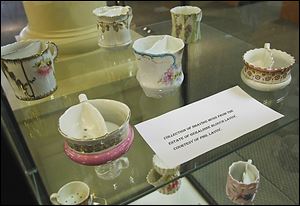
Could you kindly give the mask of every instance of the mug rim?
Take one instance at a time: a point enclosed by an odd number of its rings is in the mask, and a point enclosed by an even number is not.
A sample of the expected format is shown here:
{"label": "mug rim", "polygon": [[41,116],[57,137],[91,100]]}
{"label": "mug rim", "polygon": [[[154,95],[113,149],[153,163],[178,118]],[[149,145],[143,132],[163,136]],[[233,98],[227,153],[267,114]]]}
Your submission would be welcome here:
{"label": "mug rim", "polygon": [[[186,5],[188,6],[178,6],[174,7],[171,9],[170,10],[171,13],[177,15],[181,15],[185,16],[192,15],[197,15],[201,13],[202,12],[201,8],[200,8],[196,6],[190,6]],[[192,8],[197,10],[198,11],[187,13],[189,14],[185,14],[178,12],[176,12],[173,10],[178,9],[180,8],[190,8],[190,9]]]}
{"label": "mug rim", "polygon": [[4,46],[2,47],[7,47],[12,45],[15,44],[26,42],[40,42],[46,45],[45,49],[42,50],[42,51],[32,55],[21,58],[9,59],[7,59],[1,56],[1,61],[8,61],[12,62],[19,61],[29,60],[43,55],[49,48],[49,45],[50,43],[55,45],[57,49],[57,47],[55,43],[51,41],[35,40],[20,40],[22,41],[18,41]]}
{"label": "mug rim", "polygon": [[257,70],[262,72],[273,73],[285,70],[285,69],[292,68],[292,67],[295,63],[295,58],[290,54],[284,51],[275,49],[270,49],[278,52],[279,52],[291,58],[291,61],[289,65],[285,67],[276,68],[268,69],[266,68],[268,67],[262,67],[256,66],[252,64],[246,60],[246,55],[247,55],[252,52],[254,52],[259,50],[263,50],[266,48],[257,48],[249,50],[244,53],[242,58],[245,65],[252,69]]}
{"label": "mug rim", "polygon": [[[94,9],[93,9],[92,13],[97,17],[101,17],[109,19],[113,19],[119,17],[130,15],[132,15],[132,9],[131,7],[126,5],[127,6],[108,6],[98,7]],[[125,13],[124,14],[122,13],[118,15],[110,16],[102,15],[98,15],[96,14],[96,10],[99,10],[104,8],[128,8],[128,11]]]}
{"label": "mug rim", "polygon": [[[251,163],[249,163],[246,161],[235,161],[237,162],[233,162],[229,167],[228,172],[228,176],[235,182],[239,184],[246,185],[257,184],[259,183],[260,175],[259,171],[256,167],[256,166]],[[240,164],[239,163],[249,164],[254,167],[254,168],[257,172],[257,176],[254,182],[249,183],[247,184],[239,181],[232,177],[231,172],[232,167],[236,164]]]}
{"label": "mug rim", "polygon": [[81,202],[78,202],[78,204],[80,204],[88,199],[89,199],[90,195],[90,188],[86,183],[82,181],[76,180],[77,181],[72,181],[65,184],[58,190],[57,194],[58,196],[57,201],[62,204],[59,200],[60,196],[59,195],[60,192],[68,186],[75,183],[80,183],[80,184],[85,186],[86,187],[88,192],[87,193],[86,199],[85,197]]}
{"label": "mug rim", "polygon": [[[150,56],[153,57],[161,57],[167,55],[173,55],[183,50],[185,45],[183,40],[179,38],[169,35],[148,35],[150,36],[143,37],[136,40],[134,42],[132,46],[133,49],[135,53],[143,56],[144,55]],[[166,36],[170,37],[179,42],[180,42],[181,46],[179,48],[172,52],[168,52],[157,54],[153,54],[141,51],[139,51],[135,48],[138,41],[142,41],[150,38],[159,38],[163,37]]]}

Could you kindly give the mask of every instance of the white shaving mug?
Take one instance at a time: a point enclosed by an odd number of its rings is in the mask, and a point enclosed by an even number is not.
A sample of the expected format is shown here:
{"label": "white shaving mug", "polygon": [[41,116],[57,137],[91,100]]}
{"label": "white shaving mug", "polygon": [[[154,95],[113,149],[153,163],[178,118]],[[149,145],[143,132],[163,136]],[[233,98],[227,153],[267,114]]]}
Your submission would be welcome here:
{"label": "white shaving mug", "polygon": [[[182,70],[182,56],[184,47],[184,43],[181,39],[177,38],[167,35],[153,35],[136,40],[133,45],[133,49],[137,60],[138,69],[136,77],[140,85],[143,89],[147,97],[161,98],[177,89],[182,84],[184,77]],[[157,47],[157,50],[152,49],[158,42],[164,40],[165,40],[166,48],[162,49]],[[151,49],[151,54],[149,51]]]}

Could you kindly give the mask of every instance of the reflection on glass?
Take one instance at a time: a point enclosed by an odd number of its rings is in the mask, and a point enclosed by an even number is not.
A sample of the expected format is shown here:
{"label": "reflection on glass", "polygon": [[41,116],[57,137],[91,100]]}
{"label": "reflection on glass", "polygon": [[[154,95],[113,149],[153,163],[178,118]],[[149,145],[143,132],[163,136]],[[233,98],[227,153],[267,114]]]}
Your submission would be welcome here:
{"label": "reflection on glass", "polygon": [[129,161],[127,157],[122,157],[120,158],[102,165],[98,166],[95,167],[95,171],[98,177],[104,180],[110,180],[114,179],[120,175],[123,169],[125,169],[129,167]]}

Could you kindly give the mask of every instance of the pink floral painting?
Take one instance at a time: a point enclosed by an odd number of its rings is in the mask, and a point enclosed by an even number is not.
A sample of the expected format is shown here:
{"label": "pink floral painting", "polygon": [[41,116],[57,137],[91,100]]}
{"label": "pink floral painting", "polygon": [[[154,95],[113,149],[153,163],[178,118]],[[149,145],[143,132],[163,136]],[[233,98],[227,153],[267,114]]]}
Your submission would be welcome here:
{"label": "pink floral painting", "polygon": [[49,73],[53,70],[52,65],[52,61],[49,59],[45,59],[47,60],[41,60],[41,61],[36,63],[35,66],[36,68],[37,66],[37,70],[36,71],[39,76],[44,77],[48,76]]}
{"label": "pink floral painting", "polygon": [[181,74],[181,71],[176,71],[176,66],[174,66],[172,65],[163,75],[159,81],[158,82],[158,83],[162,83],[166,85],[172,85],[174,81],[178,80]]}

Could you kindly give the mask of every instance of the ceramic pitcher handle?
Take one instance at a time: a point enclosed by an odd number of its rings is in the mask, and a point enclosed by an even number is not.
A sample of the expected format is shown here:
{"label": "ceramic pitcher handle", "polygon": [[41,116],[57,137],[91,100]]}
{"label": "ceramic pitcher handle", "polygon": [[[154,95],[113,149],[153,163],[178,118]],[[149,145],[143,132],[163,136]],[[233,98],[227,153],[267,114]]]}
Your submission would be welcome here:
{"label": "ceramic pitcher handle", "polygon": [[58,194],[57,193],[53,193],[52,195],[51,193],[50,200],[53,205],[60,205],[58,201],[57,200]]}
{"label": "ceramic pitcher handle", "polygon": [[53,55],[53,60],[55,60],[58,54],[58,48],[56,44],[52,42],[48,42],[48,45],[53,48],[53,52],[52,57]]}

